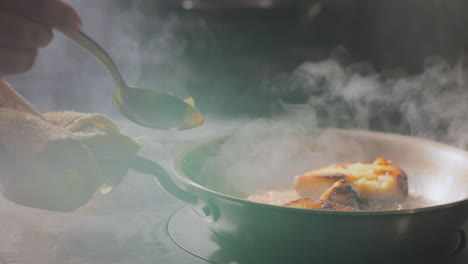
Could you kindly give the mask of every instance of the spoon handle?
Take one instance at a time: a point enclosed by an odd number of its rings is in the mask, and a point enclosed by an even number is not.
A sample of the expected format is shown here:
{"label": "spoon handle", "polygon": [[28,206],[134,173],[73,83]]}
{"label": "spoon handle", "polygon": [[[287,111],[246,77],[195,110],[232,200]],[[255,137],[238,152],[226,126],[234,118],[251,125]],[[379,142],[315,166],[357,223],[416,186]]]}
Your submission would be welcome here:
{"label": "spoon handle", "polygon": [[71,39],[77,44],[84,49],[96,57],[106,68],[116,83],[119,88],[128,87],[121,74],[116,66],[114,62],[104,49],[97,43],[91,38],[81,31],[71,33],[65,32],[61,32],[65,35]]}

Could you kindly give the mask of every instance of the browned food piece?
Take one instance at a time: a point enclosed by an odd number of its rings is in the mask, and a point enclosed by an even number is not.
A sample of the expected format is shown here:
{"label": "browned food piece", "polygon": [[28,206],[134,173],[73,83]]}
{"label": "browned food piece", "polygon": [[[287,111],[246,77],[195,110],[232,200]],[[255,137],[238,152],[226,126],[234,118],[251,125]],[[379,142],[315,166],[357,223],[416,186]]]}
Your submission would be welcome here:
{"label": "browned food piece", "polygon": [[307,172],[296,177],[294,183],[296,192],[302,197],[318,198],[329,188],[336,182],[343,179],[350,184],[362,200],[367,201],[384,201],[386,202],[399,201],[407,197],[408,193],[408,188],[407,177],[404,171],[383,158],[378,158],[372,163],[351,163],[351,162],[333,165]]}
{"label": "browned food piece", "polygon": [[336,182],[327,190],[323,194],[320,198],[322,200],[326,200],[341,204],[347,206],[355,208],[360,208],[364,204],[359,197],[350,184],[349,184],[344,180],[340,180]]}
{"label": "browned food piece", "polygon": [[307,209],[320,209],[325,210],[346,211],[358,211],[358,209],[353,208],[342,205],[334,202],[323,200],[308,198],[302,198],[285,204],[284,206],[289,207]]}

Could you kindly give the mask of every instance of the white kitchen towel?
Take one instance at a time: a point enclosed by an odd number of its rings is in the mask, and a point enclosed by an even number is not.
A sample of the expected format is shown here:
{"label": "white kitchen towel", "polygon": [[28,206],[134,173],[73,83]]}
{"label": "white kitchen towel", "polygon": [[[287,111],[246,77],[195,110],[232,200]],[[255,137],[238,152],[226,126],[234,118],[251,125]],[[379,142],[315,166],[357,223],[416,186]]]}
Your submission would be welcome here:
{"label": "white kitchen towel", "polygon": [[138,152],[140,148],[139,144],[128,136],[123,134],[112,120],[102,115],[71,112],[61,112],[41,114],[34,109],[30,104],[17,94],[13,93],[3,80],[0,84],[0,185],[2,193],[7,199],[26,206],[56,211],[71,211],[85,204],[92,196],[100,185],[104,184],[112,186],[119,184],[127,173],[127,169],[124,162],[112,159],[102,158],[107,152],[121,159],[130,158]]}

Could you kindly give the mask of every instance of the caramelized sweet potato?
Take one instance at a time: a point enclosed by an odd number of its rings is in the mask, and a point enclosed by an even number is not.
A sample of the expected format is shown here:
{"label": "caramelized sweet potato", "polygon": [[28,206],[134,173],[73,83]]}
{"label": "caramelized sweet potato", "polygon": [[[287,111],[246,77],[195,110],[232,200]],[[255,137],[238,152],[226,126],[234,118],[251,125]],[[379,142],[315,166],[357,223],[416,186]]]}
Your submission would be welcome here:
{"label": "caramelized sweet potato", "polygon": [[336,182],[326,191],[324,192],[320,198],[322,200],[326,200],[341,204],[347,206],[355,208],[361,208],[364,204],[359,197],[352,187],[352,186],[342,179]]}
{"label": "caramelized sweet potato", "polygon": [[361,199],[365,201],[382,201],[389,202],[402,200],[408,196],[408,188],[407,177],[404,171],[383,158],[377,158],[374,163],[347,163],[337,164],[310,171],[295,177],[294,183],[296,192],[302,197],[318,198],[336,182],[343,179],[354,189]]}
{"label": "caramelized sweet potato", "polygon": [[284,206],[296,208],[309,209],[335,210],[336,211],[358,211],[358,209],[339,204],[331,201],[322,200],[309,198],[302,198],[285,204]]}

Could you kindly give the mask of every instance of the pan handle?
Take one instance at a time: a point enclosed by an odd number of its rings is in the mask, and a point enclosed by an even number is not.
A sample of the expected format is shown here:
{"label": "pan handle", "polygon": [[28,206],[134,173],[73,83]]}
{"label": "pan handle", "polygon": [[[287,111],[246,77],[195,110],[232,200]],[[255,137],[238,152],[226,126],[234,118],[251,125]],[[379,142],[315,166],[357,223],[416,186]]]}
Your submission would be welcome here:
{"label": "pan handle", "polygon": [[217,221],[220,215],[218,207],[212,202],[202,198],[202,196],[192,192],[175,183],[169,173],[161,166],[157,163],[147,158],[136,155],[130,158],[121,156],[115,153],[103,152],[95,152],[95,155],[100,159],[104,159],[116,162],[125,163],[126,166],[138,172],[154,176],[159,184],[163,189],[174,197],[182,201],[192,205],[195,212],[206,221],[210,223]]}
{"label": "pan handle", "polygon": [[169,173],[157,163],[149,159],[137,155],[130,159],[129,164],[129,168],[131,168],[138,172],[155,176],[159,184],[163,189],[176,198],[192,205],[194,211],[208,223],[212,223],[218,220],[220,216],[219,208],[214,203],[204,199],[189,191],[173,182]]}
{"label": "pan handle", "polygon": [[136,156],[129,160],[129,168],[141,173],[148,174],[154,176],[161,187],[170,194],[176,198],[192,205],[197,204],[198,200],[199,200],[197,196],[189,191],[173,182],[169,173],[162,167],[157,163],[151,160],[141,156]]}

